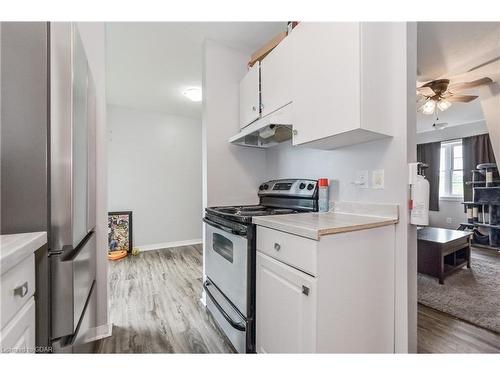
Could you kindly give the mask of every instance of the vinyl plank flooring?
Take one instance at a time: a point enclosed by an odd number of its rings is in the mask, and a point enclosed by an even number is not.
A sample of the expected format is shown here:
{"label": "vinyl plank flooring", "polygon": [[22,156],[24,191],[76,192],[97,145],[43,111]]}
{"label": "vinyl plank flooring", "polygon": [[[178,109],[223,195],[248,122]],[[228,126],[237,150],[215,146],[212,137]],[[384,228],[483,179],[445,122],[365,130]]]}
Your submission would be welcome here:
{"label": "vinyl plank flooring", "polygon": [[418,307],[418,353],[500,353],[500,334],[496,333],[461,320],[450,315],[419,304]]}
{"label": "vinyl plank flooring", "polygon": [[102,340],[98,348],[98,353],[234,353],[232,347],[209,313],[199,300],[202,289],[202,245],[195,245],[144,252],[136,256],[130,256],[121,260],[109,263],[109,299],[110,319],[113,324],[113,336]]}

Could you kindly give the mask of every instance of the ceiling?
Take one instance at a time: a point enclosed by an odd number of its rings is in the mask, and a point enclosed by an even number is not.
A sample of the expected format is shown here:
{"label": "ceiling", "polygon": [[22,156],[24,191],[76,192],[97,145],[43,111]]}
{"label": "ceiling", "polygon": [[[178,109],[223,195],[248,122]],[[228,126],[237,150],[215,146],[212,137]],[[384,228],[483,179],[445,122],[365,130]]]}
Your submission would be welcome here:
{"label": "ceiling", "polygon": [[[468,81],[475,79],[475,72],[488,71],[487,67],[476,68],[500,56],[500,22],[418,22],[417,79],[422,82],[444,77],[452,77],[452,82]],[[447,122],[449,126],[459,125],[484,119],[479,98],[469,103],[455,103],[447,111],[439,113],[439,122]],[[417,132],[432,130],[433,116],[417,113]],[[479,95],[478,91],[466,92],[475,95]],[[492,67],[498,65],[498,61],[488,65]]]}
{"label": "ceiling", "polygon": [[183,89],[194,86],[201,87],[202,71],[202,44],[205,39],[216,40],[228,46],[251,54],[276,34],[285,29],[286,22],[168,22],[154,23],[125,22],[121,23],[107,23],[107,89],[108,103],[116,105],[150,111],[161,112],[194,118],[201,118],[201,103],[192,102],[182,95]]}

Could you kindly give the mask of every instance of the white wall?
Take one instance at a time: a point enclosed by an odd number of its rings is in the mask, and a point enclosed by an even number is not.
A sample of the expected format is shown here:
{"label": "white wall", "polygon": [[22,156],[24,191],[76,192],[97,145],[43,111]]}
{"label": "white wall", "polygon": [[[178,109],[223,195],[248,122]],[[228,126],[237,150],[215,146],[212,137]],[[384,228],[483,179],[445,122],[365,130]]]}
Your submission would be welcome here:
{"label": "white wall", "polygon": [[496,82],[496,83],[486,86],[480,88],[480,95],[482,108],[484,113],[489,133],[492,146],[496,160],[500,162],[500,83]]}
{"label": "white wall", "polygon": [[443,129],[417,133],[417,144],[427,143],[452,140],[467,137],[488,133],[488,129],[485,120],[460,125],[447,127]]}
{"label": "white wall", "polygon": [[461,223],[468,221],[466,215],[464,212],[464,207],[461,203],[461,200],[447,200],[439,199],[439,211],[429,211],[429,225],[435,227],[445,228],[452,229],[457,229]]}
{"label": "white wall", "polygon": [[143,111],[114,106],[108,106],[108,205],[109,211],[133,210],[133,242],[135,247],[151,247],[160,248],[174,243],[186,241],[200,243],[202,227],[202,193],[201,120],[184,117]]}
{"label": "white wall", "polygon": [[[414,228],[408,226],[408,215],[407,208],[408,196],[407,163],[416,159],[415,131],[414,94],[416,67],[416,41],[414,24],[410,24],[408,31],[406,23],[394,23],[392,27],[393,39],[385,41],[392,52],[388,57],[388,61],[394,68],[392,75],[388,81],[392,86],[387,91],[389,95],[381,99],[391,101],[393,110],[393,138],[327,151],[293,147],[289,142],[266,150],[267,178],[303,177],[316,179],[322,177],[328,178],[334,182],[330,187],[330,197],[335,200],[397,203],[400,207],[400,220],[396,230],[396,352],[416,351],[416,241],[414,235]],[[380,190],[360,188],[351,183],[356,180],[356,170],[385,169],[385,189]]]}
{"label": "white wall", "polygon": [[106,112],[106,39],[105,24],[102,22],[82,22],[77,23],[88,60],[91,71],[95,81],[96,89],[96,135],[97,139],[96,146],[96,211],[97,261],[96,280],[97,302],[97,325],[99,326],[108,324],[108,309],[107,250],[107,177]]}
{"label": "white wall", "polygon": [[239,83],[246,72],[246,66],[249,59],[249,55],[223,45],[214,41],[208,40],[204,42],[203,60],[203,142],[204,196],[204,207],[209,206],[240,204],[254,204],[258,202],[257,191],[260,184],[265,178],[265,151],[240,147],[229,144],[227,140],[239,131]]}

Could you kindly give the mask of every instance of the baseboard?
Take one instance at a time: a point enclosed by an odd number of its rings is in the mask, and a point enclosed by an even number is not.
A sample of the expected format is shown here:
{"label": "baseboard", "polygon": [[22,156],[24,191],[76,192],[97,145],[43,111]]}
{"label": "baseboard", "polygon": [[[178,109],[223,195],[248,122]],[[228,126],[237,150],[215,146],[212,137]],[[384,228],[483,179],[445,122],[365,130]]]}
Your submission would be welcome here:
{"label": "baseboard", "polygon": [[202,239],[201,238],[199,239],[195,239],[180,241],[169,242],[153,244],[147,245],[138,246],[136,247],[140,249],[140,251],[148,251],[161,249],[168,248],[184,246],[188,246],[202,243]]}

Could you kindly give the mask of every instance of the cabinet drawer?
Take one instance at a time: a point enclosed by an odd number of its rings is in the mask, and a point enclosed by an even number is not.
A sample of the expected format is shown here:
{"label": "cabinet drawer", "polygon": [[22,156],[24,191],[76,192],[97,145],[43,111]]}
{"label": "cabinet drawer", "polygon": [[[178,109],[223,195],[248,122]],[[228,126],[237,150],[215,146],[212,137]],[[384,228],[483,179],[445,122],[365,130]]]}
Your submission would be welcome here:
{"label": "cabinet drawer", "polygon": [[0,320],[1,328],[5,327],[5,326],[29,299],[34,295],[35,287],[35,256],[32,254],[1,276],[1,315]]}
{"label": "cabinet drawer", "polygon": [[257,250],[271,257],[314,276],[317,274],[317,255],[318,241],[313,240],[301,237],[260,226],[257,226]]}
{"label": "cabinet drawer", "polygon": [[0,337],[0,347],[3,352],[16,352],[21,353],[30,352],[35,349],[35,304],[34,297],[31,297],[28,301],[6,326],[1,330]]}

